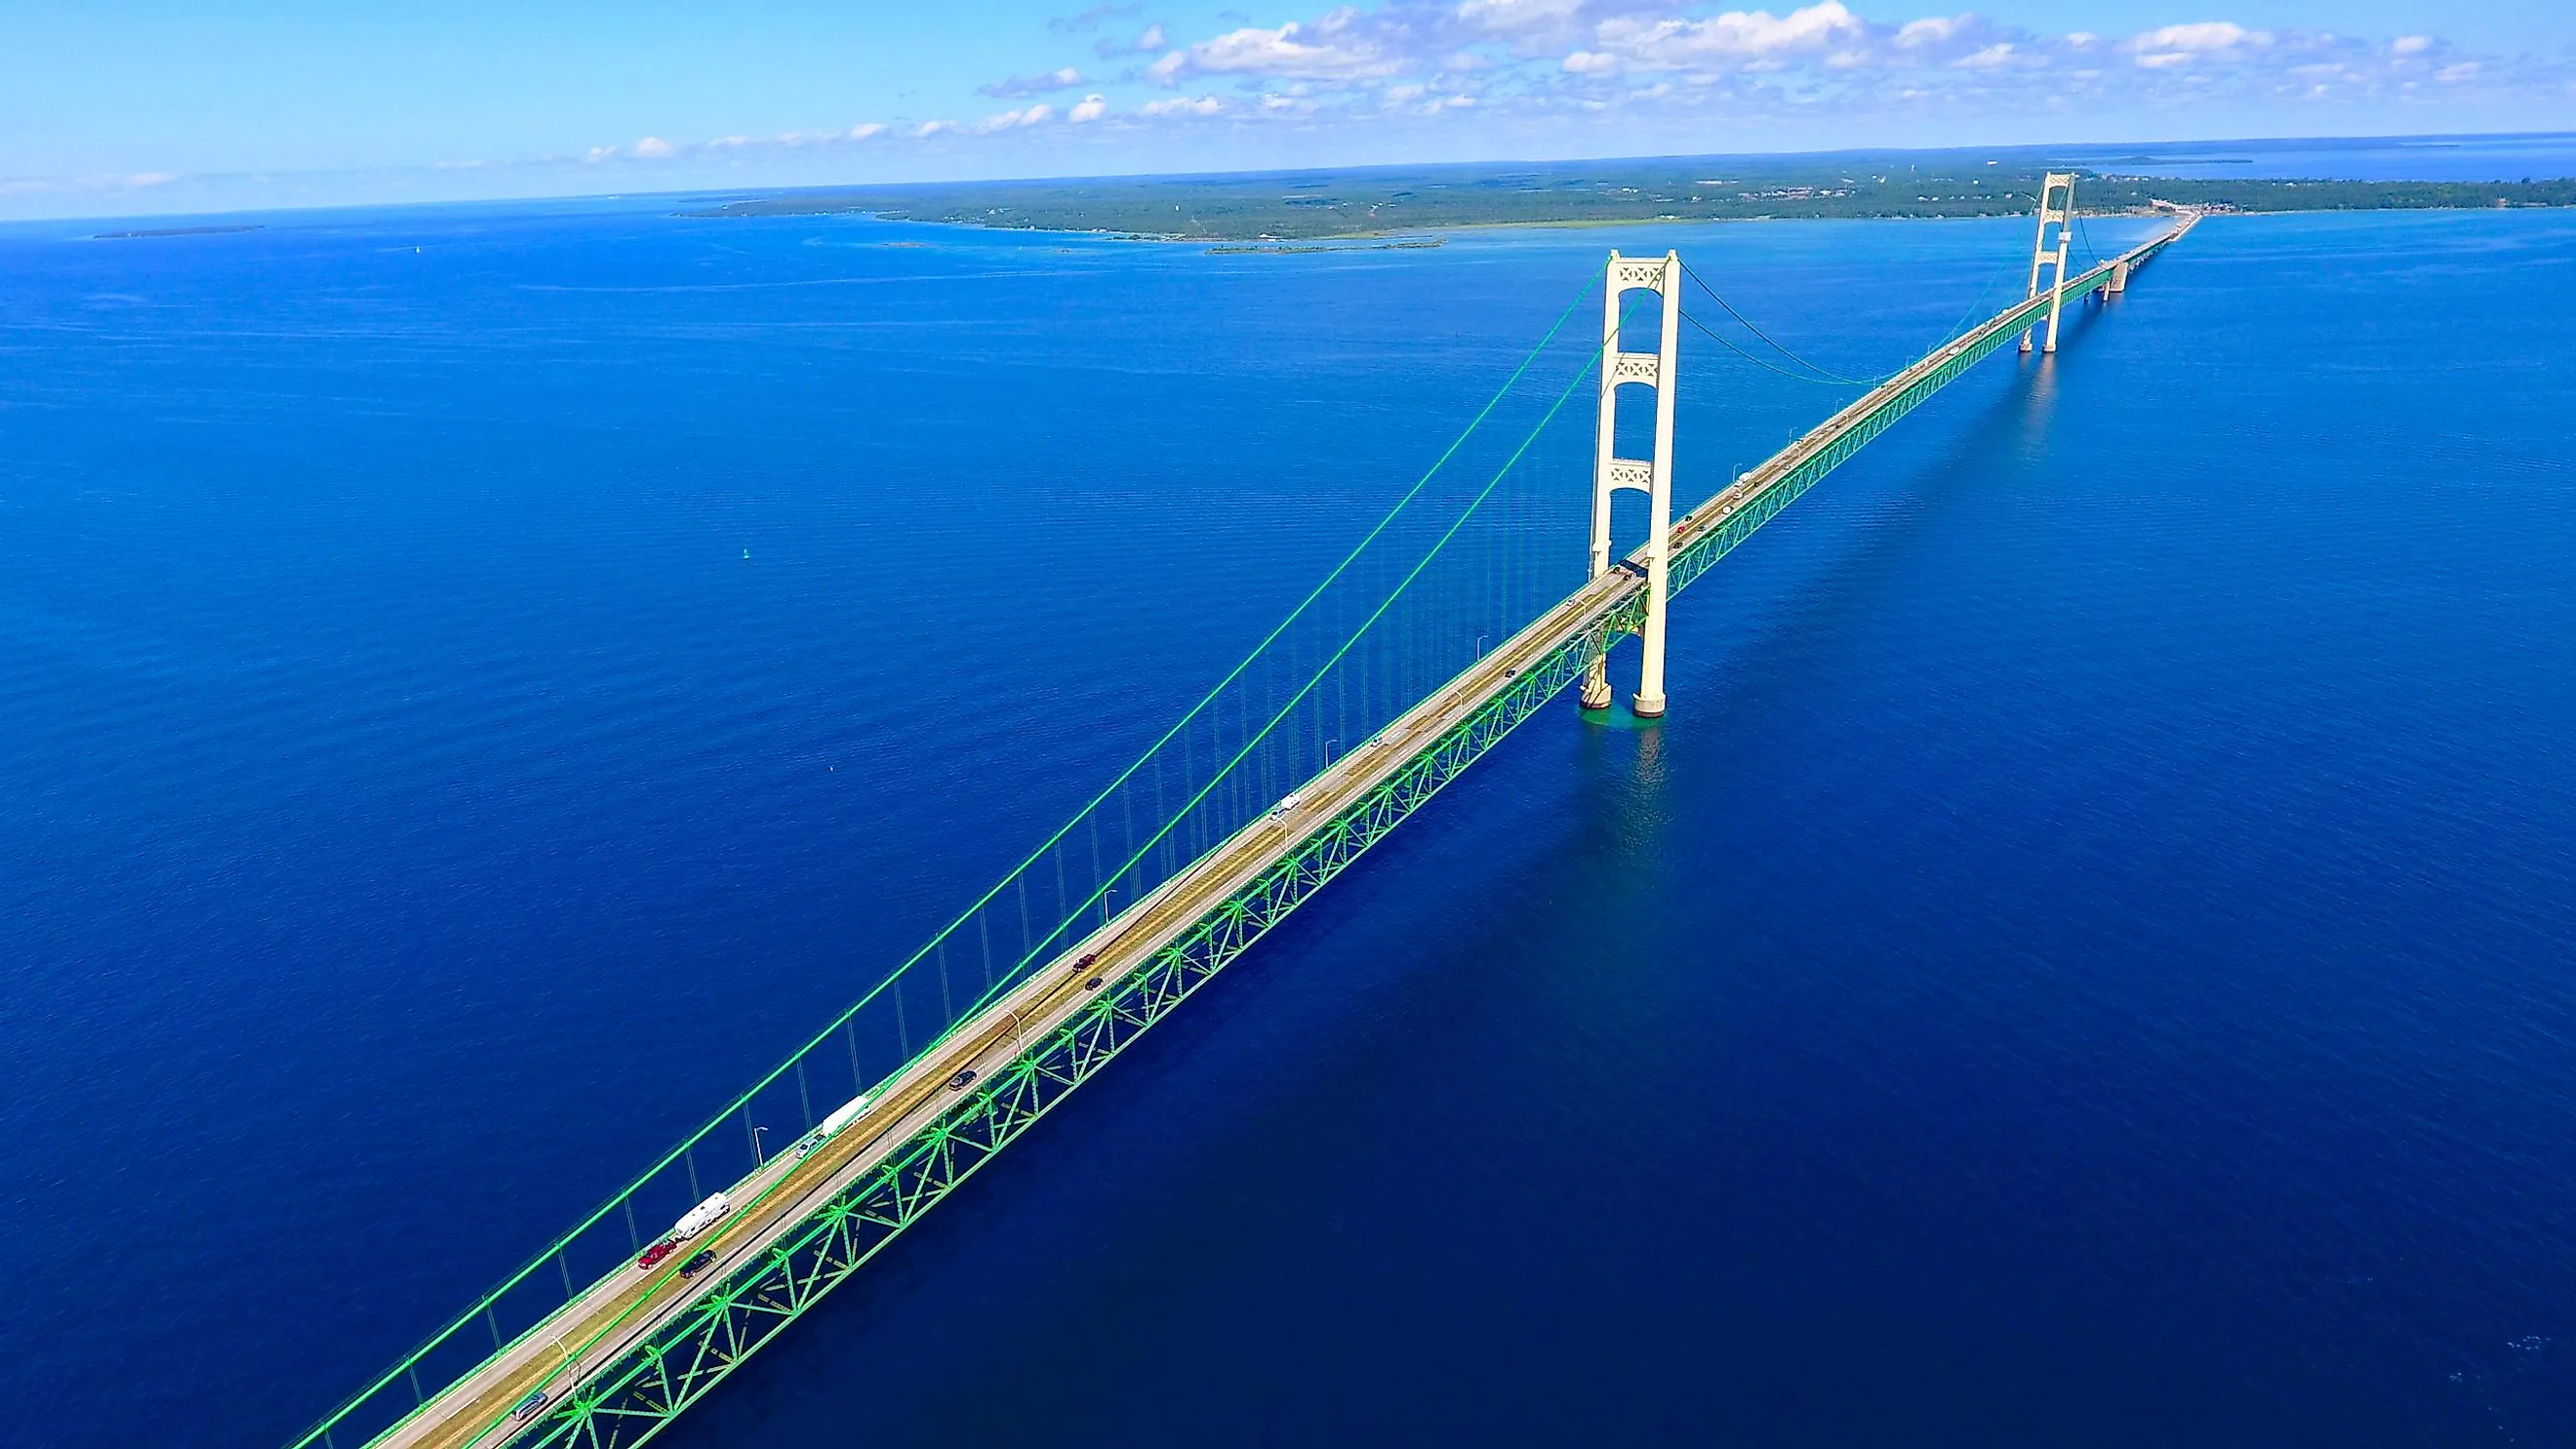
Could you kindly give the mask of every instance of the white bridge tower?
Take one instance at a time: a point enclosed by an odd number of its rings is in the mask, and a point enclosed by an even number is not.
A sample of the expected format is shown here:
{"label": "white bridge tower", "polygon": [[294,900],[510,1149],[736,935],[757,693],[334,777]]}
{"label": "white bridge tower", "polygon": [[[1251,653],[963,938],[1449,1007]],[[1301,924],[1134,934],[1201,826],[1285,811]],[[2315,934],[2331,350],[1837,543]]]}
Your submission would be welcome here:
{"label": "white bridge tower", "polygon": [[[1640,718],[1659,718],[1667,709],[1664,685],[1676,368],[1682,267],[1675,251],[1659,259],[1624,259],[1615,251],[1609,255],[1605,291],[1605,318],[1600,370],[1589,577],[1597,579],[1610,569],[1612,502],[1614,492],[1625,487],[1649,494],[1651,511],[1650,532],[1645,548],[1647,593],[1640,684],[1632,705]],[[1628,460],[1615,455],[1614,438],[1619,388],[1630,383],[1652,387],[1657,402],[1652,459]],[[1620,327],[1624,294],[1637,289],[1658,291],[1663,302],[1656,352],[1630,352],[1621,348]],[[1606,675],[1606,654],[1593,655],[1580,692],[1583,709],[1607,709],[1612,698]]]}
{"label": "white bridge tower", "polygon": [[[2057,349],[2063,285],[2068,257],[2075,174],[2049,172],[2044,175],[2027,297],[2038,297],[2040,272],[2047,266],[2051,274],[2051,299],[2048,312],[2044,352],[2053,354]],[[2025,354],[2032,352],[2032,329],[2026,328],[2021,336],[2019,350]],[[2053,252],[2050,245],[2052,224],[2055,228]]]}

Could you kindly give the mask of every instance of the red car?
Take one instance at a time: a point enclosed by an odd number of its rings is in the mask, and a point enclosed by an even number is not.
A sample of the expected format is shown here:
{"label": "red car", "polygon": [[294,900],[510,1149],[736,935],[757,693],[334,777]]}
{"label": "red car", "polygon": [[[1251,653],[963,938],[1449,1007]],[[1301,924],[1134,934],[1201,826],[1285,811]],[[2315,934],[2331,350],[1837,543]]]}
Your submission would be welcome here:
{"label": "red car", "polygon": [[649,1270],[663,1262],[676,1251],[677,1244],[664,1240],[647,1247],[637,1261],[637,1268]]}

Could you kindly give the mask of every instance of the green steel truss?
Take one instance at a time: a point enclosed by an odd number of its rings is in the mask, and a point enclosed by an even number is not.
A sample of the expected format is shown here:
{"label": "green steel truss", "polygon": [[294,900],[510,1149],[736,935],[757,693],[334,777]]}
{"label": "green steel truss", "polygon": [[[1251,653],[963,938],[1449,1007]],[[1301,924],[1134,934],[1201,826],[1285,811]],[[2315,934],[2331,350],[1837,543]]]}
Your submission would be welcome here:
{"label": "green steel truss", "polygon": [[[1998,316],[1968,335],[1965,345],[1885,397],[1813,454],[1798,463],[1712,529],[1691,537],[1676,549],[1668,565],[1669,588],[1676,594],[1812,487],[1941,388],[2014,339],[2033,321],[2045,317],[2050,298],[2044,293]],[[2080,298],[2106,281],[2112,264],[2105,263],[2066,282],[2063,292],[2068,299]],[[2164,245],[2158,242],[2129,255],[2132,263],[2142,263]]]}
{"label": "green steel truss", "polygon": [[1606,636],[1595,629],[1562,642],[1471,714],[1406,761],[1393,775],[1298,842],[1294,848],[995,1075],[990,1083],[915,1135],[885,1163],[838,1195],[769,1252],[712,1285],[706,1296],[517,1437],[524,1449],[624,1449],[650,1439],[1103,1066],[1572,682]]}
{"label": "green steel truss", "polygon": [[[1103,988],[1096,999],[817,1211],[766,1253],[711,1284],[705,1295],[517,1435],[492,1439],[524,1449],[627,1449],[653,1437],[1102,1067],[1582,674],[1589,660],[1643,625],[1645,597],[1642,587],[1629,590],[1557,642],[1475,711],[1414,754],[1389,778],[1310,833],[1264,871],[1134,969]],[[2048,307],[2045,293],[1988,321],[1955,352],[1908,380],[1722,520],[1678,546],[1669,566],[1670,588],[1678,592],[1920,403],[2013,338]],[[2077,299],[2103,284],[2108,262],[2065,283],[2063,296]],[[2158,242],[2128,255],[2135,265],[2162,248]]]}

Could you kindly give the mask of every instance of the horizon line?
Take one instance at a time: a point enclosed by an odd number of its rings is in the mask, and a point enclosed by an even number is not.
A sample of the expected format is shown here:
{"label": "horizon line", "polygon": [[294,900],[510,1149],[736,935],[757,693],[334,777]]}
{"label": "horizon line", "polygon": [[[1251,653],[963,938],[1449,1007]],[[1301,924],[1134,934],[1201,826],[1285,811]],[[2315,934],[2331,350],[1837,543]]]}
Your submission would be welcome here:
{"label": "horizon line", "polygon": [[[826,194],[961,187],[1366,174],[1436,169],[1554,167],[1678,161],[2034,153],[2168,147],[2213,148],[2292,145],[2576,139],[2576,130],[2532,130],[2291,135],[2072,142],[2018,142],[1987,145],[1839,147],[1768,151],[1700,151],[1537,159],[1436,160],[1221,170],[1086,172],[950,178],[936,180],[800,183],[741,188],[685,187],[668,190],[617,189],[506,196],[330,203],[187,211],[81,213],[0,221],[0,231],[129,220],[271,216],[438,207],[502,206],[637,199]],[[423,163],[385,168],[190,173],[170,180],[227,180],[281,176],[372,176],[456,169]],[[562,157],[499,164],[501,168],[562,164]],[[2295,178],[2321,180],[2354,179],[2321,176]]]}

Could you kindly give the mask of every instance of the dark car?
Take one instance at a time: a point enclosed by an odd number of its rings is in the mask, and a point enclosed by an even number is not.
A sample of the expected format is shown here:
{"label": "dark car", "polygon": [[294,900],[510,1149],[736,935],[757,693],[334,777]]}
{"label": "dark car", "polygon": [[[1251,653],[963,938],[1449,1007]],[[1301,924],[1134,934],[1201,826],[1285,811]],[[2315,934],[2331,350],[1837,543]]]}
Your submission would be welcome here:
{"label": "dark car", "polygon": [[702,1250],[684,1263],[679,1274],[684,1280],[704,1270],[714,1262],[715,1254],[710,1250]]}
{"label": "dark car", "polygon": [[510,1420],[515,1424],[527,1422],[541,1412],[548,1401],[547,1392],[534,1390],[517,1403],[511,1411]]}
{"label": "dark car", "polygon": [[666,1239],[655,1243],[646,1248],[638,1259],[636,1266],[641,1269],[652,1269],[669,1258],[676,1250],[678,1244]]}
{"label": "dark car", "polygon": [[977,1074],[971,1067],[960,1071],[947,1082],[947,1088],[952,1091],[961,1091],[974,1080]]}

